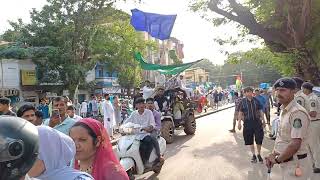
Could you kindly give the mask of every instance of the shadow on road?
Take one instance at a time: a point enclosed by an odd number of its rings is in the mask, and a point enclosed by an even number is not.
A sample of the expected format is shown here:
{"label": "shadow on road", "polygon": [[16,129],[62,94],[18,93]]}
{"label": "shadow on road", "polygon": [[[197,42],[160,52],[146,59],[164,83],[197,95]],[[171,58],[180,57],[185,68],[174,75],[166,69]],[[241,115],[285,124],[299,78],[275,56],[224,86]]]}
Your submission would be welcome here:
{"label": "shadow on road", "polygon": [[182,132],[175,132],[174,142],[171,144],[167,144],[167,149],[171,149],[169,150],[167,150],[165,154],[165,158],[168,159],[173,156],[175,155],[184,148],[188,148],[190,146],[184,144],[195,136],[193,135],[186,135]]}
{"label": "shadow on road", "polygon": [[152,175],[148,177],[138,178],[135,180],[159,180],[159,177],[158,179],[157,174],[153,173]]}
{"label": "shadow on road", "polygon": [[[167,144],[167,149],[171,149],[165,152],[165,156],[164,156],[166,160],[170,159],[170,157],[172,157],[178,153],[184,148],[188,148],[189,146],[184,144],[186,143],[186,142],[193,138],[194,135],[185,135],[183,131],[178,130],[178,131],[175,132],[174,141],[172,144]],[[160,179],[156,176],[159,175],[152,172],[147,173],[152,175],[145,177],[135,179],[137,180],[158,180]],[[165,164],[164,165],[165,167]]]}
{"label": "shadow on road", "polygon": [[[242,134],[233,134],[234,138],[236,142],[232,141],[226,141],[219,143],[213,143],[209,146],[200,149],[196,149],[191,153],[197,158],[203,158],[203,159],[215,157],[224,159],[222,164],[216,165],[220,168],[228,168],[240,170],[244,172],[241,179],[252,180],[267,180],[267,169],[265,165],[261,163],[257,163],[253,164],[250,162],[251,154],[249,150],[245,147],[243,139]],[[267,138],[264,146],[267,150],[271,151],[273,147],[273,142]],[[273,179],[281,179],[278,172],[273,174]],[[228,177],[230,178],[234,178],[238,179],[238,177]],[[228,174],[228,176],[233,176],[233,174]]]}

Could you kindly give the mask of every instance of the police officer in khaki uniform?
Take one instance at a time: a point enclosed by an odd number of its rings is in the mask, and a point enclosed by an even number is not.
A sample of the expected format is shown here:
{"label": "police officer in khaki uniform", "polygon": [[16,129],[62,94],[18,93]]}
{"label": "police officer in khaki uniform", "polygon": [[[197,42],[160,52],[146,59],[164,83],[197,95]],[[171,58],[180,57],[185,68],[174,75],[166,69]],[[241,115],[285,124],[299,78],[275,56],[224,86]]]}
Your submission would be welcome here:
{"label": "police officer in khaki uniform", "polygon": [[312,90],[314,86],[312,83],[306,82],[302,84],[302,88],[305,95],[306,94],[309,99],[309,108],[310,106],[309,114],[311,119],[310,130],[311,128],[310,135],[310,139],[309,144],[311,152],[313,163],[314,164],[313,171],[315,173],[320,173],[320,101],[319,97],[315,94],[314,94]]}
{"label": "police officer in khaki uniform", "polygon": [[302,84],[304,83],[303,79],[302,79],[298,77],[294,77],[291,79],[295,80],[296,84],[297,84],[296,89],[295,100],[296,98],[297,103],[304,107],[309,113],[310,108],[307,95],[304,94],[301,88],[302,88]]}
{"label": "police officer in khaki uniform", "polygon": [[296,102],[294,98],[296,83],[293,79],[289,78],[282,78],[277,80],[274,86],[278,100],[282,105],[281,107],[282,111],[280,115],[280,123],[278,132],[273,152],[266,159],[266,164],[269,169],[275,164],[280,164],[282,172],[282,180],[294,180],[296,179],[307,180],[310,174],[310,166],[308,154],[308,133],[310,122],[310,118],[307,111],[300,105]]}

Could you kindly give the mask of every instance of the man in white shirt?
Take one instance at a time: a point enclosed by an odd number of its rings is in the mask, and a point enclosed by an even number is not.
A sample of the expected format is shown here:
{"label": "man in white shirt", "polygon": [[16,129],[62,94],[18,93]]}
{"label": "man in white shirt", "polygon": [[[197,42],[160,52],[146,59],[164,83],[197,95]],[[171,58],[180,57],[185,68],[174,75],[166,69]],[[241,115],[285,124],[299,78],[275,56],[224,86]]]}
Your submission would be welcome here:
{"label": "man in white shirt", "polygon": [[87,117],[88,106],[87,108],[88,105],[86,101],[83,101],[81,104],[81,108],[80,112],[82,117],[84,118]]}
{"label": "man in white shirt", "polygon": [[145,99],[149,98],[154,94],[154,90],[150,87],[150,81],[145,81],[145,85],[142,90],[143,92],[143,98]]}
{"label": "man in white shirt", "polygon": [[77,122],[82,119],[82,117],[78,115],[75,114],[75,112],[76,110],[74,106],[68,106],[67,109],[67,113],[69,117],[73,119]]}
{"label": "man in white shirt", "polygon": [[109,94],[105,94],[105,101],[102,102],[102,105],[104,117],[104,126],[106,129],[110,137],[113,138],[113,126],[115,125],[114,120],[114,109],[112,103],[110,102],[110,98]]}
{"label": "man in white shirt", "polygon": [[89,104],[91,105],[92,114],[93,118],[97,118],[98,114],[98,104],[96,96],[92,96],[92,99]]}
{"label": "man in white shirt", "polygon": [[[142,158],[144,164],[148,161],[151,153],[153,149],[154,146],[154,148],[159,148],[159,147],[158,141],[154,138],[150,136],[150,134],[154,129],[156,125],[155,122],[154,116],[152,111],[148,109],[144,109],[146,108],[145,100],[142,98],[137,98],[135,103],[137,108],[125,122],[124,124],[128,123],[129,122],[141,125],[141,131],[138,136],[137,138],[141,140],[140,149],[141,158]],[[162,162],[165,160],[161,157],[159,149],[157,151],[158,161],[157,159],[156,163]]]}
{"label": "man in white shirt", "polygon": [[181,75],[180,75],[178,80],[177,78],[177,87],[178,87],[184,91],[186,92],[188,98],[189,97],[193,97],[193,90],[191,88],[187,88],[185,83],[183,79],[184,77],[185,76]]}

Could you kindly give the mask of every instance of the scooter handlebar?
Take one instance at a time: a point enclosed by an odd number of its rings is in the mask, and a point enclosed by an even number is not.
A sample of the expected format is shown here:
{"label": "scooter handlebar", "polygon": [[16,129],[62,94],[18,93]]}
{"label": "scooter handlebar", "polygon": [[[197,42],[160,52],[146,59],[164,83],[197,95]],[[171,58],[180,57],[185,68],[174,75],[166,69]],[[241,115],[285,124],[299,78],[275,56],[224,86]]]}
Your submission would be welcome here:
{"label": "scooter handlebar", "polygon": [[123,127],[121,128],[120,129],[120,133],[123,135],[128,135],[135,134],[141,132],[141,128],[134,128],[130,127],[132,128]]}

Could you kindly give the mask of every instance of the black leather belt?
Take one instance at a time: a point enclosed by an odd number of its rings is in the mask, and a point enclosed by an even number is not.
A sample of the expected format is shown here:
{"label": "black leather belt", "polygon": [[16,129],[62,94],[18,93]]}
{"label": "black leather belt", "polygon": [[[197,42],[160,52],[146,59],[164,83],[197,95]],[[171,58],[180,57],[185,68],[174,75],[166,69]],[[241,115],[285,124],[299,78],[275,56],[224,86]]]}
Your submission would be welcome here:
{"label": "black leather belt", "polygon": [[[297,156],[299,160],[302,159],[306,158],[307,156],[307,154],[303,154],[301,155],[297,155]],[[293,160],[293,155],[292,157],[282,162],[288,162]]]}

